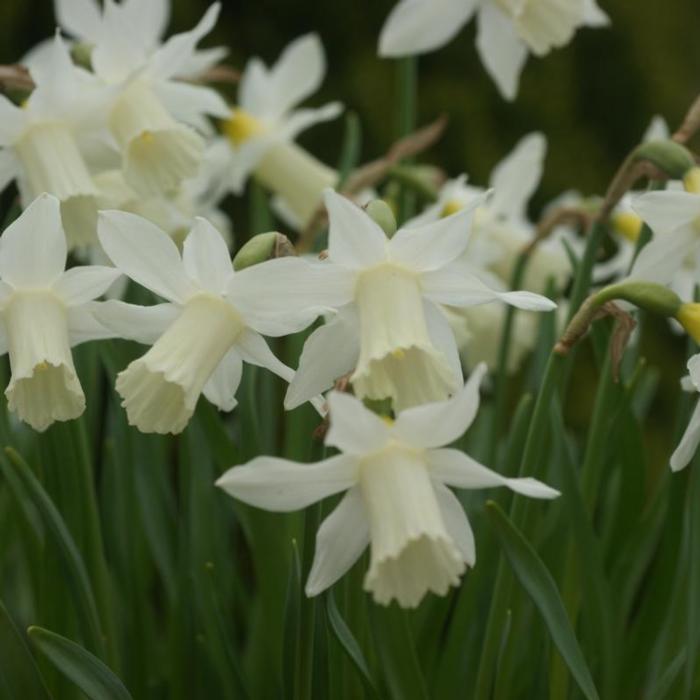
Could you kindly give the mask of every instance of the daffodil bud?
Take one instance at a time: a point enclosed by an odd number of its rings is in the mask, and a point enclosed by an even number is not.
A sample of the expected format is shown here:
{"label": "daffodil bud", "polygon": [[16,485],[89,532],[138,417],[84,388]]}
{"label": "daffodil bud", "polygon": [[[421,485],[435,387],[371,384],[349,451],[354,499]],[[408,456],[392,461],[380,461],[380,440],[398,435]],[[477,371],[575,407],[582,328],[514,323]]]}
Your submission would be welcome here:
{"label": "daffodil bud", "polygon": [[369,202],[365,208],[367,213],[372,219],[376,223],[380,226],[389,239],[394,235],[397,229],[397,222],[393,211],[389,204],[382,200],[376,199]]}
{"label": "daffodil bud", "polygon": [[422,165],[399,165],[392,168],[390,173],[393,179],[415,191],[427,199],[433,201],[437,200],[440,187],[444,181],[444,173],[439,169],[432,166]]}
{"label": "daffodil bud", "polygon": [[75,43],[70,50],[71,57],[74,64],[83,68],[90,70],[92,69],[92,56],[93,46],[86,43]]}
{"label": "daffodil bud", "polygon": [[675,316],[676,320],[681,324],[686,332],[698,343],[700,343],[700,303],[682,303]]}
{"label": "daffodil bud", "polygon": [[239,271],[256,264],[272,259],[281,257],[292,256],[296,254],[294,247],[286,236],[278,232],[271,232],[259,234],[247,241],[234,257],[233,264],[235,270]]}
{"label": "daffodil bud", "polygon": [[683,178],[683,184],[686,191],[695,194],[700,194],[700,167],[695,166],[687,171]]}
{"label": "daffodil bud", "polygon": [[634,213],[630,211],[621,211],[613,214],[611,218],[611,224],[614,231],[633,243],[637,242],[641,233],[644,223],[642,219]]}
{"label": "daffodil bud", "polygon": [[635,160],[646,160],[652,163],[666,174],[670,179],[683,179],[690,170],[695,168],[695,161],[690,152],[682,145],[671,140],[655,140],[640,145],[634,152]]}

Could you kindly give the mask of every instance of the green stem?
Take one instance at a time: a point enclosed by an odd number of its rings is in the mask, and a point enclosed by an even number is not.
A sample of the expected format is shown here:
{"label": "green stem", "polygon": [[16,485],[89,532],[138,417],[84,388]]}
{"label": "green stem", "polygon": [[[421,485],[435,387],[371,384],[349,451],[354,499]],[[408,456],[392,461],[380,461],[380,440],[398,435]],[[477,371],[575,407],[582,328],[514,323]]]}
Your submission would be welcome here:
{"label": "green stem", "polygon": [[[495,406],[493,414],[487,463],[493,468],[496,462],[497,451],[500,440],[505,419],[507,404],[507,370],[509,358],[509,354],[516,310],[514,306],[508,306],[506,312],[502,335],[498,353],[497,370],[495,377]],[[529,257],[527,253],[522,253],[518,256],[513,270],[510,288],[515,290],[520,289]]]}
{"label": "green stem", "polygon": [[[417,59],[414,55],[398,60],[397,65],[398,105],[397,120],[397,131],[400,139],[415,131],[417,119]],[[416,203],[415,193],[406,187],[402,187],[399,208],[399,221],[400,225],[415,214]]]}

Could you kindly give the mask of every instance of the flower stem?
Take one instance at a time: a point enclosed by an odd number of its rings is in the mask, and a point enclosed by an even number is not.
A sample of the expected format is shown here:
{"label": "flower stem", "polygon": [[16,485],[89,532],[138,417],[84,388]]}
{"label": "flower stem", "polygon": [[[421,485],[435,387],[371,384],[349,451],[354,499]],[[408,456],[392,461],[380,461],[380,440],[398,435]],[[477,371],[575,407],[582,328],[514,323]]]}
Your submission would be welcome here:
{"label": "flower stem", "polygon": [[[400,139],[415,131],[417,119],[417,59],[414,55],[400,59],[397,63],[398,106],[397,119],[397,131]],[[400,225],[415,214],[416,203],[415,198],[415,193],[405,186],[401,190],[398,221]]]}

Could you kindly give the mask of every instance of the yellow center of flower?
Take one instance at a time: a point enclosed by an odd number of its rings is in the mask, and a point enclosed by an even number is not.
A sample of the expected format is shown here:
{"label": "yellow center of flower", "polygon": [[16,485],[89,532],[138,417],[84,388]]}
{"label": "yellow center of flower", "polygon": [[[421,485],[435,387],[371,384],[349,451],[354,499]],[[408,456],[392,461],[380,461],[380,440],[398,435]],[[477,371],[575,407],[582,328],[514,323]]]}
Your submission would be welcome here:
{"label": "yellow center of flower", "polygon": [[700,167],[692,167],[685,175],[683,179],[683,185],[687,192],[696,194],[700,194]]}
{"label": "yellow center of flower", "polygon": [[640,217],[631,212],[619,212],[613,216],[612,223],[615,231],[633,243],[637,241],[640,235],[643,226],[643,222]]}
{"label": "yellow center of flower", "polygon": [[235,146],[239,146],[246,141],[264,131],[264,126],[260,121],[244,110],[238,109],[234,109],[231,114],[230,118],[226,120],[222,123],[222,128],[226,136]]}
{"label": "yellow center of flower", "polygon": [[700,303],[686,303],[681,305],[675,317],[681,324],[685,330],[696,342],[700,343]]}
{"label": "yellow center of flower", "polygon": [[441,218],[445,218],[454,214],[462,210],[463,208],[463,204],[457,200],[449,200],[444,206],[441,212]]}

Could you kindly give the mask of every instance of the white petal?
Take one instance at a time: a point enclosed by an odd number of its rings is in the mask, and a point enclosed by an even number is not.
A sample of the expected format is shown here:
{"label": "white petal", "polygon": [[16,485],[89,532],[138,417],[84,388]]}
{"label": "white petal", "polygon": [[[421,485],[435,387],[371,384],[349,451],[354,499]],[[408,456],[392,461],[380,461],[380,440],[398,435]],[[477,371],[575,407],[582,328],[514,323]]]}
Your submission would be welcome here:
{"label": "white petal", "polygon": [[229,250],[222,236],[209,221],[201,217],[196,217],[194,226],[184,242],[182,257],[184,268],[189,277],[203,288],[216,294],[224,294],[229,278],[233,275],[233,270]]}
{"label": "white petal", "polygon": [[115,266],[136,282],[168,300],[181,303],[198,291],[196,286],[187,275],[176,245],[171,238],[154,224],[141,217],[130,213],[118,211],[100,211],[98,223],[98,236],[103,248]]}
{"label": "white petal", "polygon": [[665,119],[659,115],[655,115],[651,120],[649,125],[643,136],[642,140],[645,142],[659,140],[665,140],[670,138],[670,129]]}
{"label": "white petal", "polygon": [[696,405],[683,436],[679,444],[670,459],[670,466],[673,471],[679,471],[687,466],[694,456],[700,441],[700,399]]}
{"label": "white petal", "polygon": [[60,296],[67,306],[78,305],[97,298],[106,292],[121,275],[120,271],[111,267],[93,265],[73,268],[65,272],[53,286],[53,291]]}
{"label": "white petal", "polygon": [[135,341],[143,344],[152,345],[178,317],[181,312],[181,307],[168,303],[149,306],[139,306],[115,300],[110,300],[99,304],[95,314],[100,323],[111,331],[113,336]]}
{"label": "white petal", "polygon": [[434,485],[438,502],[448,533],[468,566],[473,567],[476,562],[476,552],[474,536],[463,506],[453,492],[437,481]]}
{"label": "white petal", "polygon": [[301,258],[283,257],[257,264],[236,272],[229,282],[229,300],[245,318],[248,324],[256,330],[270,336],[286,335],[306,328],[320,315],[345,305],[351,301],[355,276],[329,262],[311,263]]}
{"label": "white petal", "polygon": [[331,102],[319,108],[311,108],[295,110],[285,119],[280,132],[283,137],[289,140],[295,140],[298,135],[310,127],[316,124],[332,120],[338,117],[343,111],[343,105],[339,102]]}
{"label": "white petal", "polygon": [[170,0],[148,0],[144,2],[140,0],[124,0],[121,5],[125,18],[129,21],[138,44],[149,49],[155,48],[160,43],[160,39],[165,32],[170,18]]}
{"label": "white petal", "polygon": [[435,305],[427,300],[424,300],[424,307],[426,323],[431,340],[437,349],[442,352],[451,368],[453,373],[457,379],[460,387],[463,385],[464,381],[462,370],[462,365],[459,354],[459,350],[454,332],[444,313]]}
{"label": "white petal", "polygon": [[601,27],[610,25],[610,20],[606,13],[601,10],[598,6],[596,0],[584,0],[584,25],[592,27]]}
{"label": "white petal", "polygon": [[314,560],[306,584],[305,591],[307,596],[315,596],[330,587],[348,571],[361,555],[369,543],[369,527],[359,487],[353,487],[346,494],[340,503],[322,523],[317,533]]}
{"label": "white petal", "polygon": [[556,304],[546,297],[527,291],[501,292],[491,288],[476,276],[465,273],[463,266],[450,266],[441,270],[425,273],[422,277],[423,290],[426,296],[432,301],[458,307],[467,307],[497,301],[501,301],[519,308],[536,311],[547,311],[556,308]]}
{"label": "white petal", "polygon": [[492,174],[490,185],[494,190],[493,197],[490,204],[493,211],[504,218],[521,221],[527,218],[527,203],[537,187],[541,179],[547,147],[545,136],[537,131],[522,138],[511,153],[497,165]]}
{"label": "white petal", "polygon": [[176,119],[196,128],[200,127],[202,115],[209,115],[220,118],[227,118],[230,114],[230,110],[225,101],[215,90],[206,86],[187,83],[180,81],[167,81],[154,85],[154,90],[169,113]]}
{"label": "white petal", "polygon": [[320,86],[326,71],[325,57],[322,44],[317,34],[312,33],[300,37],[292,42],[287,46],[270,72],[271,88],[273,92],[274,102],[271,106],[273,112],[263,115],[274,120],[287,112],[296,105],[315,92]]}
{"label": "white petal", "polygon": [[353,396],[335,391],[329,394],[328,401],[330,413],[330,426],[325,439],[326,444],[337,448],[345,453],[356,455],[362,455],[379,450],[386,444],[389,438],[389,426],[376,414],[364,406],[362,402]]}
{"label": "white petal", "polygon": [[335,263],[351,269],[360,269],[373,266],[387,259],[386,251],[388,240],[382,229],[358,206],[343,196],[328,188],[324,193],[324,199],[329,218],[329,258]]}
{"label": "white petal", "polygon": [[255,57],[248,60],[241,78],[238,90],[238,102],[244,111],[257,116],[264,114],[268,109],[268,102],[273,99],[271,78],[265,65],[259,58]]}
{"label": "white petal", "polygon": [[480,363],[471,374],[468,381],[460,391],[447,401],[426,404],[404,410],[398,416],[392,428],[392,434],[400,441],[421,448],[433,448],[449,444],[461,437],[470,426],[476,416],[479,405],[479,387],[487,368],[485,363]]}
{"label": "white petal", "polygon": [[402,0],[391,12],[382,29],[379,42],[379,55],[385,57],[396,57],[424,53],[441,47],[449,42],[467,22],[473,13],[476,4],[476,0]]}
{"label": "white petal", "polygon": [[286,409],[290,410],[331,388],[336,380],[349,373],[355,368],[359,354],[359,331],[357,315],[354,306],[352,305],[343,309],[327,323],[315,330],[306,341],[299,362],[299,366],[288,388],[284,403]]}
{"label": "white petal", "polygon": [[466,207],[456,213],[432,223],[400,229],[388,243],[388,253],[391,260],[411,269],[419,271],[429,271],[441,268],[461,255],[464,251],[468,243],[475,211],[484,201],[485,195],[476,198]]}
{"label": "white petal", "polygon": [[138,33],[133,33],[130,20],[120,5],[112,0],[107,0],[104,5],[100,31],[97,40],[91,39],[95,44],[91,54],[91,63],[95,74],[108,83],[116,84],[126,80],[133,72],[142,66],[146,59],[147,49],[138,43]]}
{"label": "white petal", "polygon": [[700,216],[700,195],[678,190],[665,190],[645,193],[635,198],[632,203],[632,208],[651,228],[655,234],[662,234],[670,232],[692,222]]}
{"label": "white petal", "polygon": [[98,321],[98,313],[102,302],[91,301],[80,305],[67,308],[67,316],[69,340],[71,347],[90,341],[114,338],[116,334],[111,330]]}
{"label": "white petal", "polygon": [[630,278],[663,284],[671,282],[681,269],[686,259],[700,248],[700,233],[691,225],[687,225],[677,230],[656,235],[640,252],[630,273]]}
{"label": "white petal", "polygon": [[101,24],[101,16],[99,7],[95,0],[54,0],[56,19],[59,25],[69,33],[78,38],[93,41],[99,36]]}
{"label": "white petal", "polygon": [[216,484],[230,495],[248,504],[268,510],[286,512],[300,509],[336,493],[347,490],[354,484],[356,478],[357,460],[353,457],[346,455],[338,455],[314,464],[303,464],[273,457],[257,457],[245,465],[231,468],[217,480]]}
{"label": "white petal", "polygon": [[492,2],[481,4],[478,16],[478,26],[476,46],[483,64],[495,82],[501,93],[506,99],[513,100],[517,93],[520,74],[525,63],[528,53],[526,44],[517,36],[513,21]]}
{"label": "white petal", "polygon": [[27,208],[5,231],[0,239],[0,279],[16,287],[50,287],[63,273],[66,261],[66,241],[61,222],[59,200],[48,194],[42,194],[33,201]]}
{"label": "white petal", "polygon": [[197,43],[212,30],[216,23],[221,7],[218,2],[211,5],[205,13],[200,21],[192,30],[172,36],[161,46],[151,58],[148,71],[151,76],[161,79],[166,79],[181,75],[195,52]]}
{"label": "white petal", "polygon": [[487,468],[459,450],[452,449],[429,450],[428,457],[432,477],[446,484],[457,488],[476,489],[505,486],[518,493],[535,498],[553,499],[561,494],[554,489],[531,477],[517,478],[507,478]]}
{"label": "white petal", "polygon": [[235,347],[226,354],[205,385],[203,391],[205,397],[222,411],[232,411],[237,403],[235,396],[241,381],[243,362]]}
{"label": "white petal", "polygon": [[243,360],[249,363],[269,370],[286,381],[290,382],[295,372],[279,360],[273,353],[262,336],[248,328],[241,332],[236,342],[236,348]]}
{"label": "white petal", "polygon": [[4,95],[0,95],[0,145],[5,146],[10,145],[18,139],[23,129],[26,122],[26,115],[24,111],[15,105]]}
{"label": "white petal", "polygon": [[700,391],[700,353],[694,355],[689,359],[687,363],[687,367],[689,372],[689,377],[693,385],[697,391]]}
{"label": "white petal", "polygon": [[201,77],[204,73],[218,64],[229,54],[229,49],[224,46],[195,51],[180,71],[182,78],[196,79]]}

